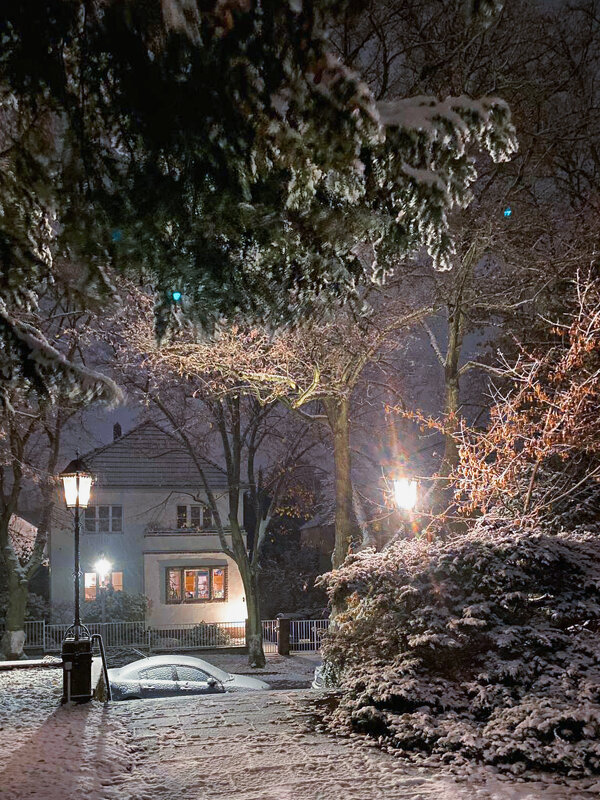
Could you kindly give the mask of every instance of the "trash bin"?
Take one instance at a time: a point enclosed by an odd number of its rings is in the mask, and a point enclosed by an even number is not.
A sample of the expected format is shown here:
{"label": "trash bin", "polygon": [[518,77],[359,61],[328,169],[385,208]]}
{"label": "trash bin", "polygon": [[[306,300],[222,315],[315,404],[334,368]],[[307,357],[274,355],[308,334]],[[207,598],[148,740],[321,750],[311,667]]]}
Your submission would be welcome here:
{"label": "trash bin", "polygon": [[86,702],[92,699],[92,641],[90,637],[81,637],[77,639],[69,637],[62,642],[63,680],[63,693],[62,702],[74,701],[79,703]]}

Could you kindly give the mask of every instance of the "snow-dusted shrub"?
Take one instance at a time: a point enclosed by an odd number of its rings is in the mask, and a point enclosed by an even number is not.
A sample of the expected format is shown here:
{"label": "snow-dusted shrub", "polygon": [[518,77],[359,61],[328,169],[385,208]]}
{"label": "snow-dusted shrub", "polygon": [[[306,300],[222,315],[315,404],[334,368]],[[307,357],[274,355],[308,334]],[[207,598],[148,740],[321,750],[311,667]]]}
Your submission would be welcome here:
{"label": "snow-dusted shrub", "polygon": [[325,721],[330,730],[365,733],[378,739],[384,748],[409,756],[460,762],[466,758],[507,767],[515,773],[534,768],[579,774],[600,773],[600,547],[596,536],[583,533],[550,534],[532,528],[517,530],[505,523],[482,524],[465,536],[446,543],[398,541],[381,552],[366,551],[350,557],[342,569],[325,577],[330,595],[339,605],[343,597],[347,605],[324,646],[324,655],[341,688],[338,707],[326,713]]}

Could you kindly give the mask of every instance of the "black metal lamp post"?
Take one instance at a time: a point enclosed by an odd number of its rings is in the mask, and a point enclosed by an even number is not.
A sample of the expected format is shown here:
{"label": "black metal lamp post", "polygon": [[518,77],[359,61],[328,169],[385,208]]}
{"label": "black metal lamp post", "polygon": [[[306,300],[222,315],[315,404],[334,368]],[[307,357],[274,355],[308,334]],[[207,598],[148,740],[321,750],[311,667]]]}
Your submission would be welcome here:
{"label": "black metal lamp post", "polygon": [[63,482],[66,506],[74,509],[74,623],[66,632],[62,645],[63,675],[63,702],[86,702],[92,698],[91,677],[92,651],[92,639],[87,628],[80,623],[80,508],[87,508],[93,479],[89,470],[77,455],[76,459],[70,462],[60,476]]}

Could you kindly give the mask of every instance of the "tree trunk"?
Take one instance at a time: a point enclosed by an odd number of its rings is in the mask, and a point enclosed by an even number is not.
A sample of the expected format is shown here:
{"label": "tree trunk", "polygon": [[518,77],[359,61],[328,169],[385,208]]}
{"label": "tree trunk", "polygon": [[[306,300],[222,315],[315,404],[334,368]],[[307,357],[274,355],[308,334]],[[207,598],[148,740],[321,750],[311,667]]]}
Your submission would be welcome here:
{"label": "tree trunk", "polygon": [[431,494],[431,511],[435,514],[443,514],[452,502],[452,493],[448,477],[459,464],[459,454],[455,436],[459,423],[460,397],[460,360],[463,341],[464,325],[464,315],[459,299],[448,308],[448,340],[446,356],[444,364],[444,423],[446,429],[444,435],[444,452],[435,487]]}
{"label": "tree trunk", "polygon": [[247,614],[246,627],[246,640],[248,648],[249,664],[255,668],[263,668],[266,663],[263,647],[258,578],[257,568],[251,564],[243,538],[242,532],[236,519],[231,516],[230,521],[232,533],[232,546],[236,561],[243,583],[246,599]]}
{"label": "tree trunk", "polygon": [[344,397],[340,399],[326,398],[323,402],[333,436],[335,472],[335,541],[332,559],[332,569],[340,568],[354,544],[359,542],[361,537],[353,506],[353,497],[351,477],[351,459],[350,442],[349,399]]}
{"label": "tree trunk", "polygon": [[246,623],[246,640],[248,648],[249,664],[254,668],[261,668],[265,666],[266,661],[263,648],[262,625],[259,597],[258,580],[255,570],[251,569],[251,573],[249,577],[250,589],[245,585],[246,591],[247,611],[248,615]]}
{"label": "tree trunk", "polygon": [[22,570],[16,570],[12,564],[7,563],[9,593],[4,632],[1,643],[1,652],[7,660],[14,660],[26,658],[23,650],[25,639],[24,622],[28,597],[28,581]]}
{"label": "tree trunk", "polygon": [[455,435],[458,425],[458,417],[460,402],[460,391],[458,369],[458,364],[453,361],[449,364],[447,364],[445,374],[445,408],[444,413],[447,424],[451,422],[451,429],[445,434],[444,441],[444,452],[442,466],[440,471],[442,475],[448,475],[458,466],[459,460],[458,448],[456,442]]}

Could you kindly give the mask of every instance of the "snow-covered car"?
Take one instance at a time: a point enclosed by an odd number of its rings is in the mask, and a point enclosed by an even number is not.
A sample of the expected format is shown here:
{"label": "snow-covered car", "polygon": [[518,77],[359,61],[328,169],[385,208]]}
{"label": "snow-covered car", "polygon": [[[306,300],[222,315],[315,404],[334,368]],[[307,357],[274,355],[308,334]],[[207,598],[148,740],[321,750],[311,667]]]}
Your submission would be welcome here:
{"label": "snow-covered car", "polygon": [[141,659],[121,668],[114,668],[107,670],[113,700],[123,700],[231,692],[255,691],[269,689],[269,685],[263,681],[248,676],[231,674],[201,659],[183,655],[163,655]]}

